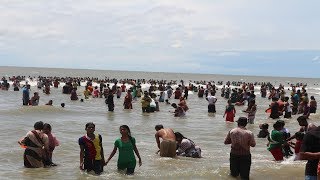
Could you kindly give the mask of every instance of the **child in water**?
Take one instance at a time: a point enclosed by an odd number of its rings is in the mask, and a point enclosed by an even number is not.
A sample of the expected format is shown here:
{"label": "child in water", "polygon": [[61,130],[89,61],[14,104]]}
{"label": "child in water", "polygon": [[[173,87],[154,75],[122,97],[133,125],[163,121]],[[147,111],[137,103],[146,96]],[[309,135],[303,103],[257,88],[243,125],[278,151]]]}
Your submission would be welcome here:
{"label": "child in water", "polygon": [[57,145],[58,146],[59,146],[59,142],[56,138],[52,133],[52,128],[50,124],[46,123],[45,123],[43,127],[43,133],[47,134],[49,141],[49,149],[46,153],[46,157],[44,161],[45,161],[44,164],[46,166],[56,166],[56,164],[52,162],[52,157],[53,151]]}
{"label": "child in water", "polygon": [[256,136],[259,138],[264,138],[268,137],[269,133],[268,129],[269,125],[266,123],[262,123],[264,124],[260,124],[259,127],[261,130],[260,130],[258,135]]}
{"label": "child in water", "polygon": [[296,141],[295,143],[291,142],[290,143],[289,145],[293,148],[294,148],[295,154],[295,159],[293,160],[300,160],[300,150],[302,143],[302,141],[304,137],[304,133],[300,132],[296,132],[295,135]]}

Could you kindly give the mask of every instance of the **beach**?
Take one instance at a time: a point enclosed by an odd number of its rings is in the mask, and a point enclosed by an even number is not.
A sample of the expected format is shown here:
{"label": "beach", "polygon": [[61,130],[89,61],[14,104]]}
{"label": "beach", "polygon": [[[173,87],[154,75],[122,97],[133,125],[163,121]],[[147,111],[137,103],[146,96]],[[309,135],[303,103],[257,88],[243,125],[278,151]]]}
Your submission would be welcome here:
{"label": "beach", "polygon": [[[62,94],[62,86],[55,88],[51,87],[51,94],[47,95],[37,89],[36,82],[29,79],[28,83],[32,85],[30,93],[39,92],[40,98],[39,106],[22,106],[22,91],[13,91],[12,86],[8,91],[0,90],[0,125],[2,129],[0,133],[2,139],[0,145],[0,179],[128,179],[124,174],[117,171],[117,154],[104,169],[104,173],[99,176],[93,176],[79,171],[79,151],[78,138],[85,134],[85,123],[90,122],[96,123],[96,133],[102,134],[105,157],[108,157],[113,148],[114,141],[120,137],[119,126],[125,124],[129,126],[133,137],[135,137],[142,160],[142,166],[136,168],[135,175],[129,179],[233,179],[229,175],[229,159],[230,145],[223,145],[224,139],[229,130],[237,126],[237,123],[226,123],[223,115],[227,100],[220,96],[220,87],[216,94],[217,100],[215,114],[207,114],[207,101],[198,97],[196,93],[190,91],[187,102],[189,109],[184,118],[174,117],[169,111],[174,110],[171,106],[160,102],[160,112],[142,114],[140,100],[134,101],[132,110],[123,110],[123,105],[124,92],[120,99],[114,98],[115,108],[114,112],[109,112],[103,98],[93,98],[85,99],[84,102],[70,100],[70,95]],[[186,85],[190,82],[203,80],[212,81],[223,81],[270,82],[277,87],[281,82],[287,89],[290,83],[306,83],[309,97],[313,95],[315,99],[319,99],[320,89],[318,83],[320,79],[310,78],[268,77],[229,75],[197,74],[170,73],[158,72],[154,73],[150,72],[119,71],[72,69],[40,68],[6,67],[0,67],[0,77],[9,77],[20,75],[35,77],[41,76],[78,77],[94,77],[103,78],[107,77],[121,79],[131,78],[136,79],[140,78],[162,80],[184,80]],[[31,129],[36,121],[43,121],[51,124],[55,135],[60,141],[60,146],[55,149],[53,159],[58,166],[50,168],[28,169],[23,167],[23,150],[16,142]],[[304,179],[304,173],[305,161],[293,161],[292,157],[280,163],[273,161],[273,157],[267,149],[267,139],[260,139],[256,138],[257,146],[251,149],[252,161],[250,179]],[[154,136],[155,132],[154,125],[161,124],[181,133],[194,141],[201,147],[203,158],[197,159],[183,157],[171,158],[162,158],[156,154],[157,148]],[[258,86],[255,90],[257,109],[255,124],[248,124],[247,128],[257,135],[259,131],[259,124],[268,122],[270,131],[275,120],[269,118],[265,111],[271,102],[266,98],[261,98]],[[291,133],[298,131],[299,127],[296,120],[299,115],[293,115],[292,119],[283,119]],[[243,111],[247,106],[236,106],[236,118],[247,115]],[[319,114],[312,114],[309,121],[318,125]],[[44,106],[51,98],[54,106]],[[85,86],[81,86],[78,91],[80,95],[83,91]],[[65,108],[60,107],[60,103],[66,103]],[[179,101],[171,98],[170,103]]]}

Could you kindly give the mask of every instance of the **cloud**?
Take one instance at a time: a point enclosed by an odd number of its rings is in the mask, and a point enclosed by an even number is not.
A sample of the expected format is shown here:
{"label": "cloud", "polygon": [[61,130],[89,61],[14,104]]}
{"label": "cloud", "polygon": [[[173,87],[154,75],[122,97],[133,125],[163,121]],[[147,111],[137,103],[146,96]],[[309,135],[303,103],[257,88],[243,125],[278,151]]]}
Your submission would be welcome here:
{"label": "cloud", "polygon": [[315,62],[320,63],[320,56],[314,56],[316,57],[312,58],[312,61]]}
{"label": "cloud", "polygon": [[[316,17],[320,14],[317,8],[320,2],[300,2],[265,0],[254,2],[248,0],[230,1],[163,0],[159,1],[139,0],[112,0],[106,1],[94,0],[90,1],[80,0],[76,2],[71,0],[41,1],[31,1],[5,0],[0,2],[0,47],[2,54],[6,54],[6,58],[17,59],[17,56],[31,65],[36,64],[43,66],[54,66],[65,65],[69,67],[96,67],[110,69],[127,68],[127,70],[134,70],[138,67],[154,70],[168,63],[173,71],[185,63],[185,71],[193,72],[193,67],[199,71],[210,72],[210,69],[206,70],[203,64],[199,63],[199,59],[206,57],[202,62],[210,60],[212,64],[224,60],[224,65],[229,60],[240,60],[245,64],[246,52],[261,51],[285,51],[289,49],[310,50],[308,49],[319,50],[320,44],[319,37],[314,35],[320,31],[320,25]],[[262,61],[272,60],[277,58],[260,53],[255,56]],[[308,59],[317,58],[311,62],[320,62],[320,58],[317,54],[299,57]],[[224,72],[237,72],[231,67],[227,67]],[[13,61],[9,61],[10,65],[20,65]],[[148,67],[149,62],[154,63]]]}

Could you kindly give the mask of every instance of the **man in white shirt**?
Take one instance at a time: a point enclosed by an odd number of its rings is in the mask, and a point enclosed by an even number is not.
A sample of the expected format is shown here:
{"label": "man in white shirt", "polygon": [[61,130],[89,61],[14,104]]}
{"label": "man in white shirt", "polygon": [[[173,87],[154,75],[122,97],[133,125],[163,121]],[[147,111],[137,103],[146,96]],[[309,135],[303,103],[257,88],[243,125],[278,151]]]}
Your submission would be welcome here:
{"label": "man in white shirt", "polygon": [[210,93],[206,98],[206,100],[207,100],[209,104],[208,105],[208,113],[215,113],[216,111],[215,104],[217,100],[216,96],[215,98],[215,94],[212,90]]}

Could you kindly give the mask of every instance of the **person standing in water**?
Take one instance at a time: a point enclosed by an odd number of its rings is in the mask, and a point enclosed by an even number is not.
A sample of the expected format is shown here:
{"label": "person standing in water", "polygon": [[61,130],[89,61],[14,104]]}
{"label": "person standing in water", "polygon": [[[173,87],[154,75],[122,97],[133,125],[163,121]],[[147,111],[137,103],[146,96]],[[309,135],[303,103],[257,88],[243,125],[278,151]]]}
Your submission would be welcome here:
{"label": "person standing in water", "polygon": [[236,177],[240,175],[241,179],[249,179],[250,170],[251,164],[251,158],[250,147],[255,147],[256,144],[253,133],[245,128],[245,125],[246,127],[248,121],[246,117],[240,117],[237,122],[238,123],[238,127],[234,128],[235,129],[230,130],[225,139],[224,143],[225,145],[230,144],[231,144],[230,160],[230,172],[231,176]]}
{"label": "person standing in water", "polygon": [[102,136],[99,134],[94,134],[95,130],[95,124],[92,122],[90,122],[85,125],[86,134],[84,136],[80,137],[78,141],[80,148],[80,168],[81,170],[85,170],[88,172],[94,171],[94,173],[98,175],[102,173],[103,171],[103,166],[105,165],[104,154],[102,143]]}
{"label": "person standing in water", "polygon": [[107,165],[117,151],[117,149],[119,149],[119,153],[118,160],[117,164],[118,170],[125,170],[126,168],[126,174],[129,175],[133,175],[135,170],[136,164],[136,159],[134,155],[134,153],[136,154],[139,160],[139,166],[143,165],[142,164],[142,161],[138,150],[136,146],[136,142],[135,138],[131,136],[131,132],[129,127],[127,125],[123,125],[118,129],[120,130],[121,138],[119,138],[115,141],[113,150],[105,163]]}
{"label": "person standing in water", "polygon": [[56,166],[56,164],[52,162],[52,155],[54,150],[56,146],[59,146],[59,142],[56,137],[52,134],[52,128],[50,124],[46,123],[45,123],[42,131],[48,136],[49,144],[49,148],[46,154],[45,163],[46,166]]}
{"label": "person standing in water", "polygon": [[224,118],[226,114],[227,115],[226,117],[226,121],[230,122],[234,122],[234,119],[236,111],[234,105],[233,106],[231,100],[228,100],[228,106],[227,104],[225,112],[223,116]]}
{"label": "person standing in water", "polygon": [[34,130],[28,132],[24,138],[17,142],[21,145],[21,146],[25,148],[24,157],[24,166],[27,168],[37,168],[44,167],[43,161],[45,160],[44,151],[49,151],[49,143],[48,136],[44,133],[42,132],[44,125],[42,121],[41,121],[34,123]]}
{"label": "person standing in water", "polygon": [[23,105],[27,105],[25,106],[29,105],[30,97],[30,85],[29,84],[25,86],[22,91],[23,93],[22,101],[23,99]]}

